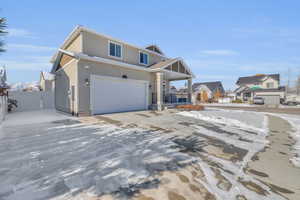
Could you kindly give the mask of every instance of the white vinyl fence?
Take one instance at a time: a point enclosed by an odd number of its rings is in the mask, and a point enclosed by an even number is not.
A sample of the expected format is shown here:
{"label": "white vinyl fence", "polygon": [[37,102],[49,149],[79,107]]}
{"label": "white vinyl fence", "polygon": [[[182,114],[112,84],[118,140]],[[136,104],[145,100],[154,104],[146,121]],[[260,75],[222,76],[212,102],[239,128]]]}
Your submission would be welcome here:
{"label": "white vinyl fence", "polygon": [[4,122],[5,116],[7,113],[7,97],[5,96],[0,96],[0,125],[3,120]]}
{"label": "white vinyl fence", "polygon": [[54,107],[54,92],[50,91],[44,92],[46,91],[37,91],[29,92],[19,91],[9,92],[9,98],[17,100],[18,107],[13,109],[13,112],[18,111],[27,111],[45,109],[53,109]]}

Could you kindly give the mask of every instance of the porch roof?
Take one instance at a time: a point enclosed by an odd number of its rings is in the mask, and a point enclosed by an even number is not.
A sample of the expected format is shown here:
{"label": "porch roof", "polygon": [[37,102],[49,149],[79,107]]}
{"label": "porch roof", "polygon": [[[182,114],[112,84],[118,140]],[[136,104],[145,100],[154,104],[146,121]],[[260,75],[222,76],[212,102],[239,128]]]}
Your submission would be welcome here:
{"label": "porch roof", "polygon": [[[166,72],[167,76],[170,79],[175,79],[173,80],[179,79],[183,79],[193,77],[195,77],[191,70],[183,60],[182,58],[174,58],[172,59],[164,60],[153,65],[147,68],[157,71],[162,71]],[[177,64],[176,63],[181,65],[184,69],[184,72],[181,72],[178,67],[177,70],[173,70],[172,67],[173,64]]]}
{"label": "porch roof", "polygon": [[165,60],[157,63],[149,67],[151,69],[162,69],[176,62],[177,60],[177,58],[175,58],[173,59]]}

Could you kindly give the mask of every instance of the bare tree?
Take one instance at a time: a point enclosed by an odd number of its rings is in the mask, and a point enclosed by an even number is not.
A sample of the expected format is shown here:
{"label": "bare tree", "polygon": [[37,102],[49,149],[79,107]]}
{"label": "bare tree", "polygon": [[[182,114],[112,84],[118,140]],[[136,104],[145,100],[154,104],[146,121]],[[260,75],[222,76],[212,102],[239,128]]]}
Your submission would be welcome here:
{"label": "bare tree", "polygon": [[7,34],[6,27],[7,27],[6,20],[5,18],[1,17],[0,18],[0,53],[5,51],[4,46],[4,42],[1,38],[5,35]]}

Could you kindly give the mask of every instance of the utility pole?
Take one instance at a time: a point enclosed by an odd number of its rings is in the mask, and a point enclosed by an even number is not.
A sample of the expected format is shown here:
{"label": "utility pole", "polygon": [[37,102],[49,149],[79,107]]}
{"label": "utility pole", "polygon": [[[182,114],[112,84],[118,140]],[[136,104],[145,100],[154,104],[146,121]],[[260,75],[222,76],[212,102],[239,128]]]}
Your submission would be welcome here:
{"label": "utility pole", "polygon": [[300,73],[297,78],[296,85],[297,96],[298,95],[300,95]]}
{"label": "utility pole", "polygon": [[288,77],[286,90],[286,94],[290,93],[289,92],[290,84],[290,68],[288,68]]}

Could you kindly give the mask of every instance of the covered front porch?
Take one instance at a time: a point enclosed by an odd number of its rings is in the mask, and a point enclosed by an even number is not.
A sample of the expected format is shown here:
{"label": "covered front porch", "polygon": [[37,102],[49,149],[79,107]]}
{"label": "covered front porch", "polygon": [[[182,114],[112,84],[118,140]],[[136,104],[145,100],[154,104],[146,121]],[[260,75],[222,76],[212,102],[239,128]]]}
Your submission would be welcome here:
{"label": "covered front porch", "polygon": [[[168,60],[161,63],[156,64],[151,67],[156,72],[153,72],[154,78],[154,88],[152,88],[152,108],[159,110],[163,110],[164,108],[184,104],[191,104],[192,90],[192,82],[193,74],[185,63],[182,59],[176,58],[177,59]],[[186,81],[185,88],[181,88],[180,90],[175,90],[170,88],[171,83],[174,81],[179,81],[181,80]]]}

